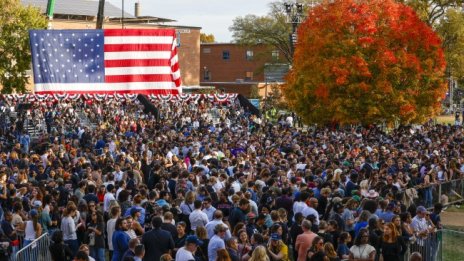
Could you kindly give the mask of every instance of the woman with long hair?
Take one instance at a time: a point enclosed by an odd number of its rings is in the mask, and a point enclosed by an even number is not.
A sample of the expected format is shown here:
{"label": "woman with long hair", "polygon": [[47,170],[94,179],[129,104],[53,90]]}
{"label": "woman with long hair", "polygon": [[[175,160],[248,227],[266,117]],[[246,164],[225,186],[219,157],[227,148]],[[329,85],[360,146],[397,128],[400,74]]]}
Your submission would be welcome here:
{"label": "woman with long hair", "polygon": [[30,211],[30,220],[26,221],[25,229],[25,233],[24,246],[26,246],[36,239],[41,236],[42,232],[42,227],[39,222],[39,215],[38,210],[34,209]]}
{"label": "woman with long hair", "polygon": [[249,261],[270,261],[270,260],[266,252],[266,248],[263,246],[259,246],[257,247],[256,247],[252,254],[251,259],[250,257]]}
{"label": "woman with long hair", "polygon": [[369,243],[369,233],[367,229],[365,228],[361,228],[354,242],[354,244],[350,249],[349,260],[352,261],[374,261],[376,253],[376,252],[375,248],[371,245]]}
{"label": "woman with long hair", "polygon": [[216,261],[231,261],[231,259],[226,249],[219,249],[218,251],[217,249],[217,254]]}
{"label": "woman with long hair", "polygon": [[269,256],[272,261],[289,261],[290,259],[289,260],[288,248],[282,240],[282,238],[279,234],[275,233],[273,233],[270,238],[270,242],[269,242],[267,247],[268,253]]}
{"label": "woman with long hair", "polygon": [[69,204],[68,202],[68,207],[64,210],[63,215],[61,222],[61,230],[63,233],[63,238],[65,243],[68,244],[72,251],[74,256],[77,253],[79,245],[76,232],[78,228],[84,225],[82,222],[80,223],[76,226],[75,222],[73,218],[76,214],[77,210],[77,207],[73,204]]}
{"label": "woman with long hair", "polygon": [[407,247],[399,233],[394,224],[389,222],[384,225],[383,230],[383,235],[382,240],[380,244],[381,248],[381,253],[383,260],[394,261],[401,261],[404,254],[405,254]]}
{"label": "woman with long hair", "polygon": [[88,242],[90,254],[96,261],[105,261],[105,243],[104,232],[105,226],[103,216],[100,212],[95,211],[90,214],[90,222],[87,226],[87,229],[89,238]]}
{"label": "woman with long hair", "polygon": [[339,261],[340,259],[337,254],[337,253],[334,248],[333,244],[329,242],[326,242],[324,245],[324,251],[326,255],[330,261]]}
{"label": "woman with long hair", "polygon": [[252,248],[248,238],[248,235],[245,229],[240,229],[242,230],[238,231],[238,252],[239,258],[243,256],[249,252]]}
{"label": "woman with long hair", "polygon": [[327,260],[326,256],[324,252],[324,241],[322,237],[318,236],[316,236],[313,240],[310,248],[307,252],[307,260],[313,261],[320,260]]}
{"label": "woman with long hair", "polygon": [[204,260],[204,261],[208,260],[208,250],[209,240],[206,228],[203,226],[198,226],[196,229],[195,233],[198,238],[199,239],[204,243],[196,249],[198,250],[195,253],[195,257],[198,258],[197,261],[201,261]]}

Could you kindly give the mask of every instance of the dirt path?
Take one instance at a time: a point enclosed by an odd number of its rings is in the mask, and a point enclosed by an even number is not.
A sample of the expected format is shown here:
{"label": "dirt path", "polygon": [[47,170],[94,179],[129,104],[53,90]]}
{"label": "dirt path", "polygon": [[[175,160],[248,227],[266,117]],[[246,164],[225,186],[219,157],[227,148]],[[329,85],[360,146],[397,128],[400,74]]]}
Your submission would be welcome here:
{"label": "dirt path", "polygon": [[444,211],[446,212],[441,213],[442,224],[446,226],[461,227],[463,227],[464,229],[464,212],[448,212]]}

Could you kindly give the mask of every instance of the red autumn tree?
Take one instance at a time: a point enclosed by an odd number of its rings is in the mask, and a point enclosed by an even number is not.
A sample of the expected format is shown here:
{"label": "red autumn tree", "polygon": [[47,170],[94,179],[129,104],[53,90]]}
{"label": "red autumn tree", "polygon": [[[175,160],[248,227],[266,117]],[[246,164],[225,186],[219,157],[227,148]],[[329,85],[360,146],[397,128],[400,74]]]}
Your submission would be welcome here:
{"label": "red autumn tree", "polygon": [[287,77],[287,83],[282,90],[289,105],[308,123],[326,124],[330,123],[351,124],[358,123],[366,125],[384,122],[419,123],[438,113],[441,109],[441,101],[445,96],[447,89],[445,77],[445,61],[440,39],[432,29],[419,19],[415,12],[409,7],[391,0],[328,0],[309,11],[307,20],[298,28],[298,43],[295,51],[293,67]]}

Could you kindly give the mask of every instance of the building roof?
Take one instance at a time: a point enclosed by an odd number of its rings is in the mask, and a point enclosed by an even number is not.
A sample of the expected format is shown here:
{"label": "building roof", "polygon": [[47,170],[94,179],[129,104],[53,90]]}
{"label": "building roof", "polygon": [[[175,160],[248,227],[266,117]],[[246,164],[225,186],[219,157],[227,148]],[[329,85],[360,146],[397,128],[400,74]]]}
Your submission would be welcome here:
{"label": "building roof", "polygon": [[[55,14],[73,15],[88,16],[97,16],[98,7],[99,3],[98,0],[60,0],[56,1],[55,8]],[[115,6],[109,2],[105,0],[105,6],[104,15],[107,17],[122,17],[121,9]],[[28,6],[33,6],[38,7],[45,13],[46,11],[48,0],[21,0],[21,4]],[[135,18],[132,14],[125,12],[123,17],[130,18]]]}

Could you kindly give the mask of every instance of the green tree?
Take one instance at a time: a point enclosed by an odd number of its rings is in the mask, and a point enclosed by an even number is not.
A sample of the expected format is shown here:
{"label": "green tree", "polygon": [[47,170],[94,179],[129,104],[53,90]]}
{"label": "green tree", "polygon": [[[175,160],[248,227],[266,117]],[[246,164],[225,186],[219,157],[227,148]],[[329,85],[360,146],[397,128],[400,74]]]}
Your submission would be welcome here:
{"label": "green tree", "polygon": [[445,15],[450,8],[455,8],[461,6],[464,2],[463,0],[399,0],[397,1],[408,5],[412,7],[417,13],[420,18],[431,26],[435,26]]}
{"label": "green tree", "polygon": [[445,55],[447,63],[448,69],[448,73],[457,79],[464,80],[464,14],[456,9],[449,9],[444,17],[439,24],[436,29],[438,33],[439,33],[443,40],[443,47],[445,50]]}
{"label": "green tree", "polygon": [[[252,15],[250,14],[243,17],[238,17],[234,19],[233,24],[229,29],[233,34],[234,41],[240,44],[247,45],[266,44],[281,52],[287,62],[292,63],[293,59],[289,39],[289,35],[292,30],[291,24],[287,23],[287,16],[285,12],[284,3],[288,1],[278,1],[270,3],[270,11],[267,15],[261,16]],[[305,9],[309,8],[320,0],[306,0],[300,2],[305,3]]]}
{"label": "green tree", "polygon": [[25,88],[28,81],[26,70],[30,69],[31,59],[28,30],[33,29],[45,29],[47,25],[47,18],[42,14],[38,8],[30,7],[26,7],[21,4],[20,0],[0,0],[0,10],[3,10],[0,14],[0,84],[3,86],[2,93],[10,93],[14,91],[21,93],[25,92]]}
{"label": "green tree", "polygon": [[215,38],[213,34],[209,34],[201,33],[200,36],[200,42],[203,43],[213,43],[215,42]]}

